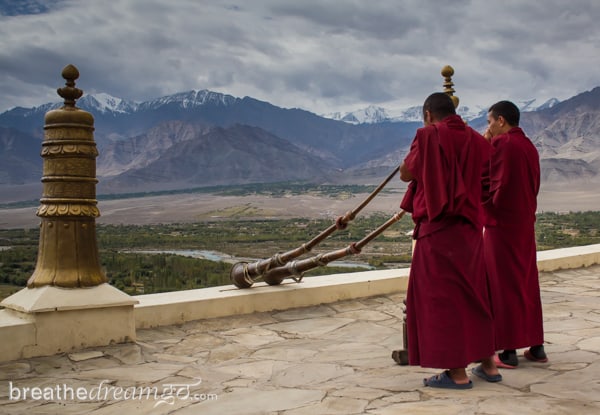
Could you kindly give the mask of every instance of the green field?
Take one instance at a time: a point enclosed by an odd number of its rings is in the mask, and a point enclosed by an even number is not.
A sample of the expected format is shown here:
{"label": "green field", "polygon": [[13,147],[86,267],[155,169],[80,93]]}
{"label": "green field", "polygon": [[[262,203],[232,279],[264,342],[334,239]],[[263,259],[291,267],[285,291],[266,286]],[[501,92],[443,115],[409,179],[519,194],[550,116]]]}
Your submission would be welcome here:
{"label": "green field", "polygon": [[[188,224],[167,224],[147,226],[125,226],[103,225],[96,228],[102,268],[112,284],[123,291],[133,294],[172,291],[230,284],[229,271],[236,258],[247,258],[247,262],[271,257],[275,254],[291,250],[310,240],[332,224],[329,220],[299,219],[276,220],[232,220],[205,221]],[[18,287],[23,287],[35,268],[38,246],[39,228],[0,230],[0,298],[9,295]],[[536,226],[538,250],[543,250],[600,243],[600,212],[580,212],[567,214],[545,213],[539,215]],[[347,259],[369,265],[376,269],[406,267],[410,263],[411,239],[405,234],[413,228],[409,218],[404,218],[367,245],[359,255],[353,255]],[[367,235],[388,219],[383,214],[356,218],[345,230],[337,231],[313,250],[312,255],[343,248]],[[208,250],[227,254],[234,258],[226,262],[201,259],[166,253],[151,254],[135,252],[140,250],[153,251],[182,250]],[[328,267],[315,268],[307,276],[328,273],[363,271],[363,267],[336,267],[333,261]]]}
{"label": "green field", "polygon": [[13,294],[23,288],[24,287],[16,285],[8,284],[0,284],[0,300],[5,298]]}

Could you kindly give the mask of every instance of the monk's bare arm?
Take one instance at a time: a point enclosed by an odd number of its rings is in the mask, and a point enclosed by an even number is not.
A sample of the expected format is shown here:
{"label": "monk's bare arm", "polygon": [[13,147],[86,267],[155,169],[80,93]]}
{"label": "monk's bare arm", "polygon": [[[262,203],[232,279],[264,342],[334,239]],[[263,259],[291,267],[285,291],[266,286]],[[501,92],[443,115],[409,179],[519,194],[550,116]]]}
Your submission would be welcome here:
{"label": "monk's bare arm", "polygon": [[413,180],[413,176],[411,172],[408,169],[405,163],[403,162],[400,167],[400,179],[405,182],[409,182]]}

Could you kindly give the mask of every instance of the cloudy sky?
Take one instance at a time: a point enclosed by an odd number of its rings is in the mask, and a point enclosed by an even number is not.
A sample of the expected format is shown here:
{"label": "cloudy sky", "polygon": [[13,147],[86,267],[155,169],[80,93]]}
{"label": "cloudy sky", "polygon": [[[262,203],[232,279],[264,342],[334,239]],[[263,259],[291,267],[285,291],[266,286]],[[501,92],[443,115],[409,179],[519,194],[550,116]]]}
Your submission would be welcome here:
{"label": "cloudy sky", "polygon": [[536,97],[540,102],[553,97],[565,99],[600,85],[600,0],[451,0],[205,0],[0,0],[0,112],[16,106],[30,107],[57,100],[56,88],[65,84],[59,73],[70,62],[80,70],[79,87],[87,93],[105,93],[128,100],[141,101],[191,89],[207,89],[240,97],[248,96],[287,108],[301,108],[317,113],[355,110],[372,104],[394,110],[420,104],[429,93],[442,89],[441,68],[448,63],[455,68],[454,82],[461,104],[486,107],[499,99],[524,100]]}

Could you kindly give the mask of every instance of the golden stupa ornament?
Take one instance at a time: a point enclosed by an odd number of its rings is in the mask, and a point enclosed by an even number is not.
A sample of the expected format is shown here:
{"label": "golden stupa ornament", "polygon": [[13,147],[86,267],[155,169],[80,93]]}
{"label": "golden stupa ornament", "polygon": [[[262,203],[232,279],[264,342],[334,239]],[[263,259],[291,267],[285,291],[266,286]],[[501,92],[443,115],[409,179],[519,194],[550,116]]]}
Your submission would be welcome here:
{"label": "golden stupa ornament", "polygon": [[441,69],[441,74],[444,78],[443,91],[450,96],[454,104],[455,108],[457,108],[459,104],[459,98],[454,95],[455,90],[453,89],[454,84],[451,79],[454,74],[454,70],[452,66],[446,65]]}
{"label": "golden stupa ornament", "polygon": [[41,155],[43,159],[43,194],[36,214],[41,218],[39,249],[36,267],[28,282],[28,288],[50,285],[61,287],[85,287],[94,286],[107,282],[107,277],[101,272],[96,241],[95,218],[100,216],[96,198],[96,158],[98,154],[93,135],[94,127],[94,120],[91,114],[76,107],[75,102],[83,95],[83,91],[75,86],[75,80],[80,76],[76,66],[68,65],[62,70],[62,76],[66,81],[65,86],[56,90],[64,100],[64,107],[46,112]]}

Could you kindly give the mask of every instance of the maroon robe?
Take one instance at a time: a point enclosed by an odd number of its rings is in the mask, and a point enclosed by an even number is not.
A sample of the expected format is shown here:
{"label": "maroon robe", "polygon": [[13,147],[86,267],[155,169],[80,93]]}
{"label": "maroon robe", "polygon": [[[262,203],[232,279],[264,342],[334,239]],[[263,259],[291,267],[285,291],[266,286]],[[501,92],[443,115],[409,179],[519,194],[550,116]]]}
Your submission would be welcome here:
{"label": "maroon robe", "polygon": [[409,364],[437,368],[465,368],[469,363],[494,355],[493,325],[483,255],[483,214],[481,206],[482,168],[489,158],[490,147],[483,137],[469,127],[457,116],[451,116],[438,123],[419,129],[404,162],[413,177],[400,207],[411,213],[415,226],[414,236],[417,240],[410,271],[406,308]]}
{"label": "maroon robe", "polygon": [[489,191],[484,200],[485,221],[484,244],[484,254],[490,285],[496,335],[496,350],[513,349],[543,344],[543,321],[536,256],[535,225],[536,200],[540,185],[540,165],[538,151],[520,128],[516,127],[505,133],[492,139],[493,152],[489,167]]}

